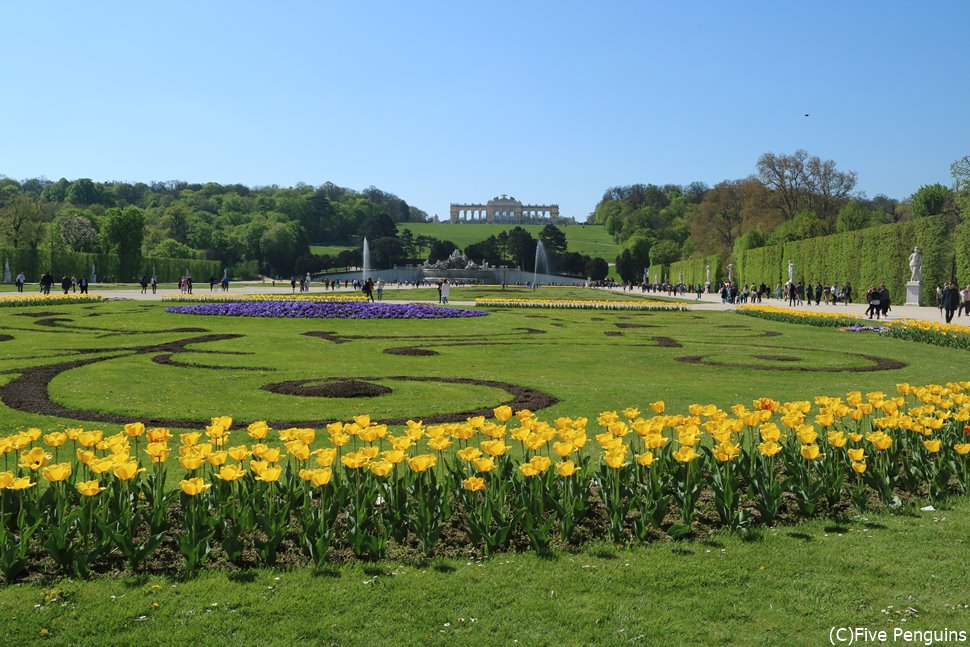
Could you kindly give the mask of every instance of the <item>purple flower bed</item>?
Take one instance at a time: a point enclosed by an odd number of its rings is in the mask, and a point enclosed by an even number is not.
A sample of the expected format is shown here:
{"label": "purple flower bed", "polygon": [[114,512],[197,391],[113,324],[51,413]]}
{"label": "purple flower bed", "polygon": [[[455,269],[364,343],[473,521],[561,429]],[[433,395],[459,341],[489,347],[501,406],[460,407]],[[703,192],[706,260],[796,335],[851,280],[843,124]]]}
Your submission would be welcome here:
{"label": "purple flower bed", "polygon": [[889,327],[860,325],[854,325],[852,326],[841,327],[840,330],[851,332],[868,332],[885,333],[889,331]]}
{"label": "purple flower bed", "polygon": [[289,318],[391,319],[429,319],[486,316],[485,311],[454,308],[445,308],[431,305],[394,303],[364,303],[292,301],[280,302],[227,302],[168,307],[165,312],[202,315]]}

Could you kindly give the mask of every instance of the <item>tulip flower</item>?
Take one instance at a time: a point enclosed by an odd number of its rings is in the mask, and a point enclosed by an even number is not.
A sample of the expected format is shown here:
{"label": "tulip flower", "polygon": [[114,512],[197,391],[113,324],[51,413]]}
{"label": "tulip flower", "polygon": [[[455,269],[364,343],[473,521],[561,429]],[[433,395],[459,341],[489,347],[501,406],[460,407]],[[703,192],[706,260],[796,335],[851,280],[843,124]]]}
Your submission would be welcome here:
{"label": "tulip flower", "polygon": [[495,461],[493,457],[481,457],[473,460],[472,462],[476,470],[481,473],[486,473],[495,469],[496,465]]}
{"label": "tulip flower", "polygon": [[331,447],[332,448],[323,448],[315,451],[316,456],[315,461],[322,467],[330,467],[335,459],[336,457],[336,449]]}
{"label": "tulip flower", "polygon": [[865,451],[864,448],[851,448],[847,450],[847,454],[850,460],[858,462],[863,461],[866,459]]}
{"label": "tulip flower", "polygon": [[126,481],[131,480],[140,472],[144,471],[144,468],[139,468],[138,462],[134,460],[122,462],[115,465],[113,472],[118,479]]}
{"label": "tulip flower", "polygon": [[32,471],[36,471],[48,464],[53,456],[40,447],[35,447],[22,453],[18,464],[22,467]]}
{"label": "tulip flower", "polygon": [[53,432],[43,436],[44,441],[48,446],[56,448],[64,444],[67,440],[67,435],[62,432]]}
{"label": "tulip flower", "polygon": [[124,424],[124,432],[127,436],[132,437],[139,437],[143,435],[145,431],[145,427],[143,423],[139,422],[135,422],[131,423]]}
{"label": "tulip flower", "polygon": [[267,482],[277,482],[282,473],[282,467],[274,465],[273,466],[269,466],[261,470],[255,477],[256,480]]}
{"label": "tulip flower", "polygon": [[437,459],[435,455],[431,454],[422,454],[413,457],[408,460],[408,464],[412,471],[419,473],[421,473],[429,469],[435,465]]}
{"label": "tulip flower", "polygon": [[235,460],[240,462],[246,459],[249,455],[249,451],[246,445],[240,445],[233,447],[231,447],[226,450],[229,456]]}
{"label": "tulip flower", "polygon": [[221,480],[229,482],[235,481],[245,476],[246,474],[246,470],[239,466],[234,464],[222,465],[219,471],[215,473],[215,476]]}
{"label": "tulip flower", "polygon": [[962,443],[954,445],[954,450],[960,455],[967,455],[970,451],[970,443]]}
{"label": "tulip flower", "polygon": [[180,435],[180,440],[183,445],[189,446],[193,446],[197,444],[201,435],[201,432],[192,432]]}
{"label": "tulip flower", "polygon": [[390,473],[395,465],[387,461],[380,460],[371,462],[368,466],[372,473],[379,477],[383,477]]}
{"label": "tulip flower", "polygon": [[929,453],[938,453],[941,448],[941,439],[933,439],[931,440],[927,440],[923,442],[925,447]]}
{"label": "tulip flower", "polygon": [[485,482],[484,478],[478,477],[469,477],[463,480],[463,484],[465,489],[469,491],[480,491],[485,489]]}
{"label": "tulip flower", "polygon": [[565,478],[571,477],[573,475],[580,469],[572,460],[566,460],[556,464],[556,470],[559,475]]}
{"label": "tulip flower", "polygon": [[84,496],[93,496],[98,494],[106,488],[100,486],[98,480],[89,480],[91,481],[78,482],[76,485],[78,492]]}
{"label": "tulip flower", "polygon": [[147,431],[147,438],[150,443],[166,443],[171,438],[171,434],[167,428],[153,428]]}
{"label": "tulip flower", "polygon": [[766,457],[770,457],[780,452],[782,448],[780,444],[774,441],[766,441],[759,444],[758,447],[759,453]]}
{"label": "tulip flower", "polygon": [[202,478],[196,477],[180,481],[180,487],[185,494],[191,496],[195,496],[203,492],[211,487],[211,484],[204,482]]}
{"label": "tulip flower", "polygon": [[66,480],[72,471],[72,465],[69,463],[59,463],[43,468],[42,475],[45,480],[52,483]]}
{"label": "tulip flower", "polygon": [[35,482],[31,482],[28,476],[14,478],[13,480],[7,488],[13,491],[25,490],[37,484]]}
{"label": "tulip flower", "polygon": [[152,463],[164,463],[167,459],[170,452],[170,448],[162,442],[152,442],[146,447],[145,451],[148,455]]}
{"label": "tulip flower", "polygon": [[679,462],[684,463],[688,463],[696,459],[700,456],[696,451],[692,445],[684,445],[679,450],[672,453],[672,456]]}
{"label": "tulip flower", "polygon": [[865,462],[853,461],[852,464],[852,468],[856,473],[861,475],[865,472],[867,467]]}
{"label": "tulip flower", "polygon": [[204,459],[198,455],[189,455],[180,457],[179,461],[183,468],[190,471],[198,469],[203,465]]}
{"label": "tulip flower", "polygon": [[513,413],[512,408],[506,405],[502,405],[493,409],[493,416],[499,421],[504,423],[508,421],[512,417]]}
{"label": "tulip flower", "polygon": [[247,429],[249,436],[255,440],[263,440],[270,429],[265,421],[257,421],[250,424]]}
{"label": "tulip flower", "polygon": [[804,445],[800,448],[800,452],[803,458],[807,460],[815,460],[821,456],[821,454],[818,445],[812,444],[808,445]]}
{"label": "tulip flower", "polygon": [[5,471],[0,473],[0,490],[8,488],[13,481],[15,477],[12,471]]}
{"label": "tulip flower", "polygon": [[727,442],[729,443],[721,443],[714,448],[713,453],[714,457],[720,462],[727,462],[732,460],[740,455],[740,449],[737,445]]}
{"label": "tulip flower", "polygon": [[650,467],[653,463],[655,459],[653,452],[649,451],[644,452],[636,455],[636,459],[639,465],[646,467]]}

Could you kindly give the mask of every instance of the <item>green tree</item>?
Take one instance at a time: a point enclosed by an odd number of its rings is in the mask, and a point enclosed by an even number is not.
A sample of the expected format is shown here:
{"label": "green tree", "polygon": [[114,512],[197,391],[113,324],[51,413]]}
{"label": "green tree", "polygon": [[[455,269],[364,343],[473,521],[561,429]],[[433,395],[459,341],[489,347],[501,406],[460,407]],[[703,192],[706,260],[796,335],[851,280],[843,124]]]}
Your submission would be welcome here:
{"label": "green tree", "polygon": [[508,231],[508,252],[514,262],[525,271],[533,271],[534,269],[537,240],[531,236],[529,232],[521,227],[517,226]]}
{"label": "green tree", "polygon": [[537,236],[542,243],[548,254],[560,255],[566,252],[567,248],[567,241],[565,233],[553,224],[546,224]]}
{"label": "green tree", "polygon": [[153,248],[150,256],[154,258],[170,258],[189,259],[198,257],[197,252],[188,246],[178,241],[169,238],[164,240]]}
{"label": "green tree", "polygon": [[289,274],[293,271],[296,259],[309,254],[309,245],[302,227],[296,221],[276,222],[268,224],[259,238],[259,246],[261,258],[258,259],[262,267],[268,270],[271,275],[278,274],[282,275]]}
{"label": "green tree", "polygon": [[374,239],[372,243],[369,239],[372,265],[374,269],[389,269],[403,260],[404,255],[400,240],[396,237],[392,236],[383,236]]}
{"label": "green tree", "polygon": [[836,233],[862,229],[881,223],[883,216],[883,211],[878,208],[867,208],[856,200],[851,200],[840,209],[836,219]]}
{"label": "green tree", "polygon": [[37,200],[25,195],[16,195],[7,201],[5,206],[0,211],[0,231],[14,249],[28,248],[36,249],[44,233],[43,227],[44,215],[40,205]]}
{"label": "green tree", "polygon": [[136,277],[141,263],[141,247],[144,235],[145,225],[145,219],[143,211],[137,207],[127,207],[125,208],[111,208],[106,210],[102,223],[100,232],[102,245],[106,252],[116,252],[119,257],[119,278],[124,280]]}
{"label": "green tree", "polygon": [[913,194],[911,201],[912,214],[916,218],[944,214],[953,206],[953,191],[941,184],[937,183],[932,185],[924,185]]}
{"label": "green tree", "polygon": [[951,164],[951,172],[954,182],[955,201],[964,219],[970,218],[970,154],[956,161]]}
{"label": "green tree", "polygon": [[588,278],[593,281],[599,281],[604,279],[608,276],[609,270],[609,266],[606,260],[600,257],[596,257],[589,260],[586,264],[585,270]]}
{"label": "green tree", "polygon": [[95,252],[99,241],[99,234],[93,222],[94,216],[89,212],[85,212],[69,209],[61,212],[55,219],[56,230],[65,247],[74,252]]}
{"label": "green tree", "polygon": [[650,266],[657,265],[668,265],[680,259],[681,249],[675,242],[668,240],[661,240],[651,247],[649,252]]}

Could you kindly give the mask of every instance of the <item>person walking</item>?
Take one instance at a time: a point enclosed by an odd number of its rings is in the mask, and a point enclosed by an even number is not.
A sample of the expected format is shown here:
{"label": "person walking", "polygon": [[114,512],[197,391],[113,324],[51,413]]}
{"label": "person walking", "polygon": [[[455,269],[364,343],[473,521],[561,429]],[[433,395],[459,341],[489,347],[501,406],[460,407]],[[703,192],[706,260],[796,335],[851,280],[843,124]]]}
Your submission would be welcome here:
{"label": "person walking", "polygon": [[151,282],[150,282],[153,296],[155,293],[156,295],[157,287],[157,278],[154,274],[151,278]]}
{"label": "person walking", "polygon": [[374,284],[372,279],[368,278],[364,283],[362,287],[362,291],[368,298],[370,302],[374,302]]}
{"label": "person walking", "polygon": [[19,272],[16,278],[16,282],[17,292],[22,293],[26,279],[26,278],[23,272]]}
{"label": "person walking", "polygon": [[377,300],[382,300],[383,296],[383,292],[385,284],[383,278],[380,278],[376,284]]}
{"label": "person walking", "polygon": [[82,275],[78,281],[78,286],[81,294],[88,294],[88,280]]}
{"label": "person walking", "polygon": [[845,305],[849,305],[851,301],[851,295],[852,289],[850,284],[847,280],[843,289],[843,294],[845,302]]}
{"label": "person walking", "polygon": [[951,323],[954,313],[962,299],[959,291],[954,282],[951,281],[943,288],[942,293],[941,305],[945,313],[945,320],[947,324]]}
{"label": "person walking", "polygon": [[450,287],[451,287],[446,278],[442,283],[440,287],[441,301],[444,305],[449,303]]}

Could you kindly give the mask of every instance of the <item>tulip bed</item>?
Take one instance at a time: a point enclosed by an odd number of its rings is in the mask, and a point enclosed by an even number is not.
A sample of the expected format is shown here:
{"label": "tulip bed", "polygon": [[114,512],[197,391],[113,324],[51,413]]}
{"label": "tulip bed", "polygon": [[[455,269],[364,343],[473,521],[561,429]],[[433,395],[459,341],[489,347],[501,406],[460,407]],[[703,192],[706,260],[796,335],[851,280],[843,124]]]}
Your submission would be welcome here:
{"label": "tulip bed", "polygon": [[[886,334],[890,337],[947,347],[970,350],[970,327],[959,324],[907,319],[884,320],[880,326],[886,328]],[[740,314],[776,321],[803,324],[822,327],[858,327],[862,321],[869,321],[864,317],[833,312],[818,312],[795,310],[769,306],[742,306],[737,309]]]}
{"label": "tulip bed", "polygon": [[373,319],[434,319],[457,318],[485,316],[486,312],[457,308],[448,308],[423,304],[407,304],[384,302],[361,302],[307,300],[299,301],[285,300],[283,301],[257,301],[201,304],[189,306],[173,306],[166,308],[166,312],[181,314],[242,317],[296,318]]}
{"label": "tulip bed", "polygon": [[[917,387],[899,383],[896,396],[876,391],[782,403],[765,397],[726,409],[698,404],[672,415],[661,401],[651,403],[649,416],[635,408],[600,413],[592,430],[588,419],[560,417],[548,422],[526,410],[495,409],[494,418],[439,425],[411,421],[397,432],[364,416],[325,427],[272,430],[262,421],[238,431],[229,417],[214,418],[205,429],[173,437],[170,430],[131,423],[115,434],[77,428],[44,434],[35,428],[0,438],[4,471],[0,471],[0,573],[11,582],[47,558],[63,573],[79,577],[124,563],[132,572],[158,567],[153,557],[164,546],[181,554],[183,570],[194,571],[214,556],[235,564],[276,564],[284,551],[288,562],[307,561],[321,567],[335,558],[381,559],[388,553],[432,555],[470,545],[485,556],[527,545],[539,553],[600,537],[616,543],[644,542],[663,535],[678,538],[696,533],[699,524],[736,531],[824,514],[843,514],[850,505],[861,513],[875,506],[898,508],[905,499],[939,503],[970,488],[970,382]],[[173,490],[168,484],[170,454],[176,455],[184,476]]]}
{"label": "tulip bed", "polygon": [[691,307],[676,302],[648,301],[644,300],[634,301],[606,300],[568,300],[556,299],[476,298],[475,303],[476,307],[531,308],[608,310],[650,311],[688,311]]}
{"label": "tulip bed", "polygon": [[17,293],[0,295],[0,307],[23,307],[43,305],[43,306],[54,305],[73,304],[94,303],[103,301],[102,295],[79,294],[75,293],[63,294],[59,293],[46,295],[37,293]]}
{"label": "tulip bed", "polygon": [[193,303],[222,302],[263,302],[286,301],[298,302],[303,301],[326,302],[363,302],[368,301],[366,296],[356,293],[314,293],[272,294],[253,294],[200,292],[193,294],[181,294],[163,297],[159,301],[166,302]]}

